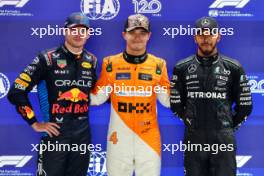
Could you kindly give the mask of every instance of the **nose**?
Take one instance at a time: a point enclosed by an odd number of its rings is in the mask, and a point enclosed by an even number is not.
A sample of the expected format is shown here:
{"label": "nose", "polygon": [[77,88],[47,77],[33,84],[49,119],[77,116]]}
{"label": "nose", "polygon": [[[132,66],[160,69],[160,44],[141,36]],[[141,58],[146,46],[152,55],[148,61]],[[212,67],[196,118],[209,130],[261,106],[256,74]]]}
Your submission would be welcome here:
{"label": "nose", "polygon": [[204,41],[206,43],[208,43],[210,40],[210,36],[206,35],[205,34],[203,42]]}
{"label": "nose", "polygon": [[139,34],[135,34],[134,36],[134,40],[137,41],[141,41],[141,35]]}

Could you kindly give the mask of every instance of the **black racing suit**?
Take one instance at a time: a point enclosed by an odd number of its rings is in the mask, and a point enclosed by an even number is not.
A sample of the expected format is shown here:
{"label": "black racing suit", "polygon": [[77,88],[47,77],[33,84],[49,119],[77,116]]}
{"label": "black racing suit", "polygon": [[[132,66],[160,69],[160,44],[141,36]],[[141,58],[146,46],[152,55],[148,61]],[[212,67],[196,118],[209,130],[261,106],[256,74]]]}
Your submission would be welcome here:
{"label": "black racing suit", "polygon": [[[181,61],[174,66],[173,76],[171,82],[171,110],[183,120],[186,126],[185,131],[184,143],[190,147],[184,153],[185,176],[236,176],[236,144],[233,131],[240,126],[242,122],[246,120],[247,116],[252,112],[252,100],[247,78],[240,64],[236,61],[219,54],[207,58],[203,58],[196,55],[191,56],[186,59]],[[200,144],[195,146],[190,144]]]}
{"label": "black racing suit", "polygon": [[17,111],[21,114],[24,119],[30,125],[37,121],[28,98],[29,91],[37,84],[41,110],[44,112],[44,121],[57,123],[60,127],[60,136],[50,138],[47,134],[42,137],[41,144],[67,144],[65,148],[55,149],[60,151],[52,151],[52,149],[41,152],[39,154],[37,175],[60,176],[86,176],[89,163],[89,151],[81,151],[73,148],[74,146],[89,145],[90,141],[90,136],[88,114],[89,95],[90,89],[94,86],[96,79],[95,71],[97,60],[95,56],[85,50],[79,55],[72,54],[65,46],[41,52],[23,71],[15,81],[8,95],[9,101],[16,106]]}

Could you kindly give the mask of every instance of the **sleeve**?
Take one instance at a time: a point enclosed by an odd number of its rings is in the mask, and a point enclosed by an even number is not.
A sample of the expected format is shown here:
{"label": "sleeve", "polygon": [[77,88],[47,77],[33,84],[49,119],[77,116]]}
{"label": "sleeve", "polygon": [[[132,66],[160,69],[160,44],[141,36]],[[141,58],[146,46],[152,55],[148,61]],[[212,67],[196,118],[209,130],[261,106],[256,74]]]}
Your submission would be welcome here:
{"label": "sleeve", "polygon": [[183,77],[181,76],[181,72],[180,68],[176,65],[174,68],[173,73],[172,80],[171,78],[170,99],[170,107],[173,113],[183,120],[185,121],[184,116],[184,111],[185,99],[184,86]]}
{"label": "sleeve", "polygon": [[166,63],[167,62],[163,61],[162,73],[161,78],[159,83],[160,89],[162,91],[158,91],[157,96],[158,99],[160,103],[164,106],[168,108],[170,107],[170,82],[169,82],[167,70]]}
{"label": "sleeve", "polygon": [[33,62],[26,67],[15,80],[8,94],[8,100],[9,100],[11,104],[15,105],[17,111],[29,125],[31,125],[36,122],[37,122],[35,115],[28,97],[29,92],[31,91],[33,87],[39,83],[42,78],[42,75],[45,75],[45,64],[46,64],[44,60],[41,60],[41,55],[38,55],[33,61]]}
{"label": "sleeve", "polygon": [[90,104],[93,105],[100,105],[106,102],[109,98],[112,88],[112,87],[110,84],[110,80],[108,72],[110,72],[112,71],[110,67],[111,67],[110,59],[109,58],[105,58],[107,59],[104,59],[102,64],[102,68],[99,79],[97,81],[91,93],[90,94]]}
{"label": "sleeve", "polygon": [[232,93],[235,105],[233,111],[233,125],[234,129],[238,129],[240,126],[247,118],[250,114],[252,110],[252,98],[250,88],[247,77],[242,67],[240,67],[240,68],[236,70],[234,78],[234,83],[232,87]]}
{"label": "sleeve", "polygon": [[92,90],[94,88],[97,80],[97,76],[96,72],[98,65],[97,59],[96,56],[90,53],[88,53],[92,56],[93,62],[92,77],[93,78],[92,83]]}

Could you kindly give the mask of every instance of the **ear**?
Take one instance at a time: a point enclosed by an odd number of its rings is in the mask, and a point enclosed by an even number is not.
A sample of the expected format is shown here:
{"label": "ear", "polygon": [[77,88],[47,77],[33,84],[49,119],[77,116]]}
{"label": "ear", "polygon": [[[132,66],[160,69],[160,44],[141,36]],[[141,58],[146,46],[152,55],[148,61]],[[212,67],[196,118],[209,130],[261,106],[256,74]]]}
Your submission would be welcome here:
{"label": "ear", "polygon": [[90,35],[89,28],[86,32],[85,40],[86,38],[86,40],[90,38]]}
{"label": "ear", "polygon": [[124,40],[127,40],[126,36],[126,32],[122,32],[122,37],[123,35]]}
{"label": "ear", "polygon": [[90,38],[90,36],[88,32],[86,35],[86,40]]}
{"label": "ear", "polygon": [[148,40],[149,40],[152,34],[150,31],[149,34]]}
{"label": "ear", "polygon": [[220,42],[221,38],[221,36],[219,32],[217,38],[217,43]]}
{"label": "ear", "polygon": [[89,39],[90,37],[90,29],[89,27],[86,31],[86,39]]}
{"label": "ear", "polygon": [[193,37],[194,39],[194,41],[197,45],[197,36],[195,35]]}
{"label": "ear", "polygon": [[69,28],[64,27],[63,30],[63,35],[66,36],[69,34],[70,30]]}

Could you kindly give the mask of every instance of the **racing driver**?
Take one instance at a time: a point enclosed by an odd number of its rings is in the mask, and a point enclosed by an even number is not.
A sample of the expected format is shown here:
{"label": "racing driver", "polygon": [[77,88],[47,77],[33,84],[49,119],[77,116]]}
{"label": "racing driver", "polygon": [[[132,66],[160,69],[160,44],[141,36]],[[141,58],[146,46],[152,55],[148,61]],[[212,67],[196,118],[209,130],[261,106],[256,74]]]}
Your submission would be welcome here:
{"label": "racing driver", "polygon": [[219,53],[217,49],[217,44],[220,40],[217,21],[213,18],[209,17],[202,17],[196,21],[196,26],[197,32],[194,38],[198,48],[197,53],[179,62],[175,65],[171,82],[171,110],[184,121],[186,127],[184,140],[185,144],[198,144],[211,146],[216,145],[221,149],[217,154],[212,151],[196,150],[186,150],[184,156],[185,176],[236,176],[236,144],[234,134],[234,130],[238,128],[248,117],[252,110],[252,101],[250,89],[246,75],[238,61],[229,58]]}
{"label": "racing driver", "polygon": [[[37,132],[46,132],[41,140],[41,144],[84,144],[89,145],[90,141],[90,137],[88,115],[89,92],[95,83],[96,79],[95,72],[97,60],[95,56],[85,50],[84,46],[89,36],[89,20],[83,13],[75,12],[68,17],[65,23],[65,44],[54,49],[50,49],[42,52],[26,67],[15,81],[8,95],[9,101],[16,106],[16,109],[26,122]],[[37,175],[42,176],[86,176],[89,163],[89,151],[83,154],[79,152],[66,149],[65,151],[40,151],[39,155]],[[35,85],[38,85],[38,93],[41,109],[44,113],[44,122],[39,122],[35,116],[33,109],[28,97],[29,93]]]}
{"label": "racing driver", "polygon": [[132,176],[134,171],[136,176],[159,176],[161,165],[161,144],[157,116],[156,100],[158,99],[165,107],[169,107],[169,84],[165,60],[164,60],[146,52],[146,47],[151,34],[150,29],[149,21],[146,16],[139,14],[135,14],[129,16],[126,22],[123,34],[123,37],[126,42],[126,48],[124,52],[104,58],[102,65],[102,69],[99,80],[96,84],[96,95],[91,97],[92,104],[100,104],[106,101],[110,91],[111,109],[111,114],[107,140],[107,171],[109,176]]}

